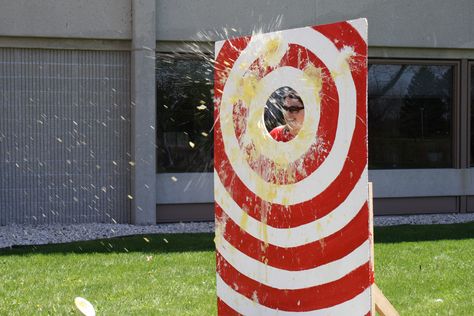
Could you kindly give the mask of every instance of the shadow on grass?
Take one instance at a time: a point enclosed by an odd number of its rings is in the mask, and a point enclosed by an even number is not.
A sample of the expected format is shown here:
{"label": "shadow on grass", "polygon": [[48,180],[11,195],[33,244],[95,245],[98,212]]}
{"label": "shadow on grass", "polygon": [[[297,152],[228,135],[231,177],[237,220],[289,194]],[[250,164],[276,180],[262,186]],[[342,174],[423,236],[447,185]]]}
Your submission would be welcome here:
{"label": "shadow on grass", "polygon": [[434,225],[404,225],[388,227],[376,227],[374,233],[375,239],[375,243],[387,243],[410,242],[425,241],[448,240],[474,239],[474,222],[469,223]]}
{"label": "shadow on grass", "polygon": [[[201,233],[199,234],[161,234],[139,235],[98,240],[67,243],[63,244],[42,245],[36,246],[17,246],[10,248],[0,249],[0,256],[58,253],[125,253],[129,252],[154,253],[190,252],[209,251],[214,251],[213,233]],[[474,222],[469,223],[442,225],[407,225],[387,227],[375,227],[375,243],[389,243],[446,240],[452,240],[469,239],[474,238]]]}
{"label": "shadow on grass", "polygon": [[11,255],[45,254],[54,253],[74,253],[78,254],[85,253],[125,253],[129,252],[152,253],[192,252],[207,251],[214,251],[214,233],[196,233],[194,234],[160,234],[138,235],[97,240],[75,242],[60,244],[56,244],[29,246],[16,246],[9,248],[0,249],[0,256]]}

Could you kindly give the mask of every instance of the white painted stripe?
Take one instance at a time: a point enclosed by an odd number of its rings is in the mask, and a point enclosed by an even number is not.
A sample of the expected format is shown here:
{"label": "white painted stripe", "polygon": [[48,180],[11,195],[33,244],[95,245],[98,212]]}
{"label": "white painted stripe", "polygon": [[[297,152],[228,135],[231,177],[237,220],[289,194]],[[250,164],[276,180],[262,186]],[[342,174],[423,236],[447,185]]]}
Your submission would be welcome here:
{"label": "white painted stripe", "polygon": [[357,214],[368,198],[368,191],[367,168],[365,167],[364,171],[354,188],[343,202],[330,213],[323,217],[306,224],[291,228],[275,228],[255,219],[242,210],[229,194],[220,179],[216,170],[214,174],[215,200],[230,218],[236,223],[241,224],[241,228],[246,232],[254,237],[270,244],[282,247],[295,247],[319,240],[332,234],[338,231],[348,224]]}
{"label": "white painted stripe", "polygon": [[216,245],[218,252],[225,258],[227,262],[244,275],[258,282],[277,289],[288,289],[292,290],[316,286],[338,280],[369,261],[370,244],[369,239],[360,245],[360,246],[344,257],[340,259],[315,268],[297,271],[290,271],[277,268],[263,263],[248,256],[240,251],[222,238]]}
{"label": "white painted stripe", "polygon": [[292,315],[313,316],[336,316],[347,315],[354,316],[365,315],[371,310],[371,295],[370,288],[365,289],[364,291],[353,298],[340,304],[327,308],[312,311],[294,312],[278,310],[267,307],[240,294],[235,291],[221,279],[221,278],[217,273],[217,289],[218,297],[230,307],[242,315],[252,315],[273,316],[277,315],[286,316]]}
{"label": "white painted stripe", "polygon": [[[342,52],[325,36],[311,28],[307,27],[280,32],[286,42],[298,44],[315,53],[325,64],[330,71],[337,88],[340,108],[335,139],[331,151],[319,168],[302,180],[293,184],[281,185],[266,182],[261,176],[250,167],[246,159],[244,151],[240,150],[233,126],[233,101],[239,94],[239,83],[247,68],[262,52],[262,37],[252,38],[249,44],[236,61],[230,73],[223,91],[220,109],[220,118],[223,141],[225,150],[234,171],[244,184],[255,194],[264,200],[286,205],[297,204],[308,200],[324,191],[341,171],[346,160],[355,128],[357,104],[356,97],[357,93],[347,60],[347,52]],[[295,146],[296,143],[288,142],[285,146]],[[263,135],[265,127],[261,125]]]}
{"label": "white painted stripe", "polygon": [[368,39],[368,26],[367,19],[365,18],[361,18],[357,19],[348,21],[347,22],[358,31],[363,40],[367,43]]}
{"label": "white painted stripe", "polygon": [[226,41],[224,39],[223,41],[219,41],[215,42],[215,57],[216,59],[218,55],[223,46]]}

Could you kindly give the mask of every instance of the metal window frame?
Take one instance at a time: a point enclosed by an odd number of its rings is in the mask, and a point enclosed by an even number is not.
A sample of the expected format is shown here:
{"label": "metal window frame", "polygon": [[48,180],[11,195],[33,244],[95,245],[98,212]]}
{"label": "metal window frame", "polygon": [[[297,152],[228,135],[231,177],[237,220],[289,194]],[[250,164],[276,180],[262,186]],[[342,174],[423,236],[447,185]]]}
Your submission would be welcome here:
{"label": "metal window frame", "polygon": [[[368,64],[391,65],[418,65],[441,66],[453,66],[453,94],[452,98],[453,100],[451,132],[452,142],[451,154],[452,156],[452,163],[451,167],[445,168],[435,168],[438,169],[447,169],[456,168],[454,169],[462,168],[460,153],[461,147],[461,133],[460,129],[461,113],[460,90],[460,75],[461,61],[457,60],[424,59],[400,58],[368,58]],[[376,169],[379,170],[403,170],[403,168],[399,169]]]}
{"label": "metal window frame", "polygon": [[[471,152],[474,148],[471,148],[471,129],[474,128],[471,123],[471,114],[472,108],[474,104],[472,104],[472,95],[474,91],[471,91],[471,85],[474,78],[474,60],[463,59],[463,70],[464,70],[462,79],[465,84],[462,93],[464,97],[462,101],[466,108],[465,113],[465,124],[466,128],[465,132],[466,138],[466,168],[470,168],[470,170],[474,170],[474,160],[471,162]],[[465,196],[460,196],[460,208],[462,212],[474,212],[474,195],[469,195]]]}
{"label": "metal window frame", "polygon": [[474,77],[474,60],[463,60],[466,70],[464,73],[465,75],[463,78],[465,83],[465,87],[463,95],[464,95],[466,100],[463,102],[466,106],[466,113],[465,111],[466,119],[466,133],[467,137],[466,141],[467,145],[466,152],[466,168],[474,168],[474,160],[471,162],[471,152],[474,148],[471,148],[471,130],[473,127],[471,123],[471,114],[472,108],[474,104],[472,104],[472,94],[474,94],[474,91],[471,91],[471,87],[472,81]]}

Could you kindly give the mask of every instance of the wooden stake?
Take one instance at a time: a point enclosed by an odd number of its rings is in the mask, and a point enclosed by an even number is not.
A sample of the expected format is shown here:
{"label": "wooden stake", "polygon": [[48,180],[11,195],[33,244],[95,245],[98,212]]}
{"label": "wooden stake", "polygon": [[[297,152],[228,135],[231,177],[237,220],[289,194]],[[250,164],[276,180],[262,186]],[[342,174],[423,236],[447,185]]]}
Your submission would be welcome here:
{"label": "wooden stake", "polygon": [[372,299],[374,303],[375,301],[375,308],[377,312],[378,312],[380,316],[399,316],[399,314],[394,307],[384,295],[382,292],[375,283],[372,286]]}
{"label": "wooden stake", "polygon": [[[369,220],[369,227],[370,249],[370,254],[371,252],[370,260],[370,265],[372,270],[374,274],[374,280],[375,278],[375,274],[374,251],[374,236],[373,213],[373,183],[369,181],[368,186],[368,198]],[[371,316],[375,316],[376,305],[375,298],[373,294],[373,290],[371,290],[372,292],[372,297]]]}
{"label": "wooden stake", "polygon": [[[374,283],[371,287],[372,297],[371,315],[375,316],[377,311],[380,316],[399,316],[399,314],[375,283],[375,280]],[[374,240],[373,217],[373,183],[369,182],[368,190],[369,190],[368,194],[369,218],[369,232],[371,255],[371,259],[370,263],[373,270],[375,274],[374,251]]]}

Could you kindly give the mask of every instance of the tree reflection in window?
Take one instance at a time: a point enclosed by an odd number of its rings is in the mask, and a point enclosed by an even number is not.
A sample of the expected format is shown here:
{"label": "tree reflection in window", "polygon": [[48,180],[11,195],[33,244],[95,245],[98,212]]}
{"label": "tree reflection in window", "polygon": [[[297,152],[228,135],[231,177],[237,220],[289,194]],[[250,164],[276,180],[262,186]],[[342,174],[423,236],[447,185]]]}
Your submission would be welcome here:
{"label": "tree reflection in window", "polygon": [[447,65],[380,64],[369,64],[369,167],[373,169],[410,168],[447,168],[452,167],[452,138],[451,134],[453,99],[453,66]]}
{"label": "tree reflection in window", "polygon": [[213,106],[211,92],[213,85],[213,67],[207,61],[196,56],[157,54],[156,63],[156,93],[157,115],[157,169],[158,173],[175,172],[213,172],[213,134],[211,130],[213,122]]}

